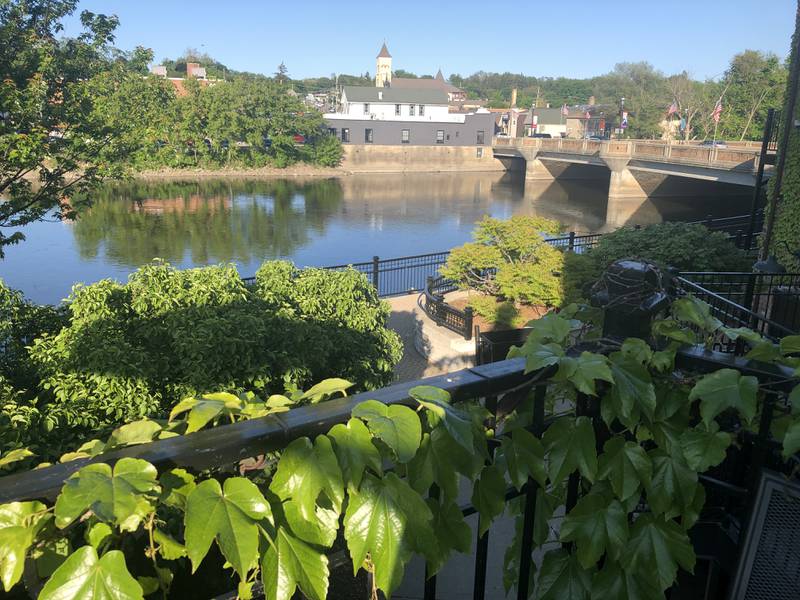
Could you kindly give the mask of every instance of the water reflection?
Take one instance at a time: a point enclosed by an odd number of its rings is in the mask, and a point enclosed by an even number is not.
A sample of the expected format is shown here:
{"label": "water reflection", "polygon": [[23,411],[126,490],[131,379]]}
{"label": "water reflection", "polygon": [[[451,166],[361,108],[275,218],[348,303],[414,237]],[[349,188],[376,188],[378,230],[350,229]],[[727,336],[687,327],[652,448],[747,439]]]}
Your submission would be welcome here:
{"label": "water reflection", "polygon": [[172,182],[137,182],[106,187],[94,197],[95,205],[74,223],[34,223],[24,229],[28,241],[7,250],[7,258],[0,263],[0,275],[12,286],[23,290],[39,302],[56,302],[65,297],[74,282],[92,282],[105,277],[123,278],[140,265],[158,257],[183,267],[235,260],[243,274],[251,275],[265,258],[288,257],[300,265],[329,265],[367,260],[374,255],[389,257],[440,251],[467,242],[475,222],[486,214],[504,219],[516,214],[532,214],[560,220],[568,230],[583,232],[610,230],[627,223],[650,223],[668,219],[696,220],[710,214],[721,216],[746,212],[750,191],[714,188],[700,196],[637,200],[607,201],[607,180],[528,182],[518,173],[502,173],[365,175],[313,180],[215,180]]}

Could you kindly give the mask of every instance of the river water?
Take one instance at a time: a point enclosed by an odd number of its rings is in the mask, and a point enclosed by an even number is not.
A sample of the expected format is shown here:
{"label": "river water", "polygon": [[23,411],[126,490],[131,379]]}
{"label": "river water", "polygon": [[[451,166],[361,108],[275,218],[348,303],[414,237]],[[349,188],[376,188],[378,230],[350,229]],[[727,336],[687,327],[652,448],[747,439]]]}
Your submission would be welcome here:
{"label": "river water", "polygon": [[474,223],[485,215],[503,218],[518,214],[538,215],[562,221],[567,231],[586,232],[609,231],[626,224],[645,224],[669,220],[700,220],[708,215],[729,216],[748,212],[750,190],[728,186],[697,188],[679,197],[610,201],[607,197],[607,180],[531,182],[513,173],[357,175],[331,179],[295,180],[211,180],[176,182],[137,182],[108,186],[94,194],[94,206],[74,222],[39,222],[23,228],[27,240],[6,250],[6,258],[0,261],[0,277],[34,301],[54,304],[67,296],[75,282],[90,283],[109,276],[123,281],[132,270],[157,257],[184,268],[234,260],[243,276],[252,275],[265,259],[287,258],[302,266],[321,266],[369,260],[375,255],[386,258],[440,251],[468,242]]}

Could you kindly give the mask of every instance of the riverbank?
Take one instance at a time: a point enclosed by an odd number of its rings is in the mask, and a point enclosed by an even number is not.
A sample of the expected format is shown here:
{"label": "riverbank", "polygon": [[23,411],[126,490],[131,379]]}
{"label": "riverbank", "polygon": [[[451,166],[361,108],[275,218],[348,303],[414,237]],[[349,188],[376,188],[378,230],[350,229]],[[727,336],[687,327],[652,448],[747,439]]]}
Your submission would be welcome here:
{"label": "riverbank", "polygon": [[322,167],[301,163],[282,168],[273,167],[235,168],[165,168],[154,170],[145,170],[132,173],[132,178],[146,181],[167,180],[202,179],[279,179],[302,178],[326,178],[347,176],[354,173],[342,167]]}

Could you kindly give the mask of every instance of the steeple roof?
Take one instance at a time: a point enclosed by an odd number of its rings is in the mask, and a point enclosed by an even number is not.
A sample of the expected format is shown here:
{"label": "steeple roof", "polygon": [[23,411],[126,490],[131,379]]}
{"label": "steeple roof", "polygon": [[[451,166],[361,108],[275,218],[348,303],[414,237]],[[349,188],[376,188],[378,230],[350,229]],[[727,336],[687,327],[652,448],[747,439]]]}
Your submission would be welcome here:
{"label": "steeple roof", "polygon": [[388,50],[385,42],[384,42],[378,55],[377,54],[377,58],[391,58],[391,55]]}
{"label": "steeple roof", "polygon": [[442,73],[441,69],[439,69],[436,74],[435,79],[441,81],[445,81]]}

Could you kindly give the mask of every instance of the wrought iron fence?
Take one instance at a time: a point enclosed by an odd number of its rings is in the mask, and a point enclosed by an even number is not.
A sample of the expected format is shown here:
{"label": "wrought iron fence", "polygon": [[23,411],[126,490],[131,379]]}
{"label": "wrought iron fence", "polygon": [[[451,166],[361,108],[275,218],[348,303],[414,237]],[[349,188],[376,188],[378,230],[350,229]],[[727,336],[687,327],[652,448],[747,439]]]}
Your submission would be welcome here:
{"label": "wrought iron fence", "polygon": [[[771,274],[759,273],[713,272],[686,272],[679,275],[694,286],[693,293],[710,304],[714,309],[723,314],[739,314],[744,321],[749,319],[760,332],[770,337],[780,337],[787,334],[800,332],[800,273]],[[745,311],[753,314],[745,319]]]}
{"label": "wrought iron fence", "polygon": [[465,340],[470,340],[472,336],[473,320],[473,309],[468,306],[461,310],[456,308],[445,301],[444,295],[458,289],[455,283],[448,279],[440,277],[429,277],[426,283],[422,297],[422,307],[424,311],[435,323],[463,336]]}
{"label": "wrought iron fence", "polygon": [[[471,399],[480,399],[495,420],[500,399],[530,403],[534,419],[528,430],[539,438],[555,416],[545,416],[545,403],[557,366],[526,374],[524,359],[519,358],[492,363],[317,404],[296,408],[286,413],[225,425],[183,436],[178,436],[0,478],[0,503],[38,499],[55,499],[66,480],[80,468],[99,462],[113,464],[125,457],[143,458],[160,470],[178,466],[198,470],[233,464],[248,457],[282,449],[297,438],[325,433],[335,424],[347,422],[355,406],[367,399],[391,405],[417,406],[409,394],[410,389],[419,385],[436,386],[449,392],[455,402]],[[739,442],[736,452],[730,460],[701,478],[707,493],[706,507],[723,507],[725,518],[746,523],[761,469],[765,466],[782,468],[779,453],[770,435],[772,420],[789,411],[786,396],[792,383],[789,369],[776,367],[771,370],[733,356],[690,349],[677,353],[676,367],[694,372],[708,372],[723,368],[736,368],[745,375],[754,375],[766,393],[757,432],[737,431]],[[538,484],[530,478],[520,492],[511,486],[505,491],[506,502],[524,496],[517,599],[524,600],[529,597],[534,525],[539,508],[536,504]],[[489,536],[497,535],[497,529],[491,528],[477,538],[473,576],[473,599],[485,599],[489,554]],[[576,404],[575,413],[593,418],[601,428],[599,411],[584,397]],[[577,501],[581,478],[575,473],[570,477],[566,509],[571,510]],[[437,579],[425,576],[424,600],[436,599]],[[476,514],[476,506],[469,502],[459,506],[464,516]],[[732,544],[740,547],[747,541],[741,534]],[[491,451],[499,445],[500,439],[491,439]],[[701,519],[698,528],[709,522]]]}

